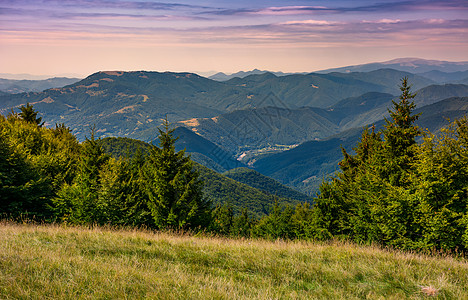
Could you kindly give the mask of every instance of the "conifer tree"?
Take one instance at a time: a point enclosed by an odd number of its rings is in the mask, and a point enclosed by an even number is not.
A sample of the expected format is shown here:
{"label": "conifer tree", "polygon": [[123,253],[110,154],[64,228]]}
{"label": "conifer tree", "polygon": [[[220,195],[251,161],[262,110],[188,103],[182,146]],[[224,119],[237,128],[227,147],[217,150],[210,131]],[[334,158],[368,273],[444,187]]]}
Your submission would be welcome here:
{"label": "conifer tree", "polygon": [[29,123],[36,124],[41,128],[44,123],[43,121],[41,124],[42,118],[43,117],[37,117],[38,112],[34,110],[33,106],[28,103],[27,102],[26,106],[21,106],[20,108],[21,112],[18,115],[20,118]]}
{"label": "conifer tree", "polygon": [[173,133],[174,129],[170,130],[169,123],[166,118],[163,124],[163,130],[159,129],[159,147],[155,146],[151,148],[146,169],[146,177],[148,198],[148,206],[151,211],[155,226],[159,228],[195,228],[195,227],[208,224],[210,215],[209,204],[203,197],[202,190],[203,186],[199,176],[198,172],[193,169],[193,163],[190,158],[186,156],[184,150],[177,152],[175,150],[175,141],[178,139],[173,137]]}
{"label": "conifer tree", "polygon": [[294,230],[291,225],[292,224],[291,220],[294,213],[293,209],[289,206],[281,206],[275,198],[275,202],[271,208],[269,214],[260,219],[254,228],[253,233],[255,236],[268,238],[272,239],[283,238],[291,238],[294,234]]}
{"label": "conifer tree", "polygon": [[57,135],[53,130],[38,126],[37,122],[29,122],[19,117],[19,115],[12,112],[6,119],[0,115],[0,211],[15,215],[26,215],[44,220],[51,216],[50,201],[65,182],[73,179],[75,156],[78,145],[75,137],[68,133]]}
{"label": "conifer tree", "polygon": [[82,144],[79,160],[77,166],[76,176],[71,185],[65,184],[59,192],[57,196],[53,201],[55,213],[65,221],[79,224],[102,223],[106,222],[105,215],[105,205],[99,201],[99,190],[101,187],[101,172],[106,166],[110,157],[104,151],[99,141],[95,139],[95,131],[93,127],[90,137]]}
{"label": "conifer tree", "polygon": [[[152,216],[147,204],[148,202],[148,197],[145,188],[145,182],[143,173],[145,158],[140,148],[138,148],[134,155],[131,158],[128,153],[125,158],[117,160],[118,166],[115,177],[117,182],[112,185],[109,202],[117,204],[120,210],[121,219],[117,221],[118,224],[133,225],[139,226],[143,225],[148,226],[152,224],[151,220]],[[105,185],[103,189],[108,189]]]}
{"label": "conifer tree", "polygon": [[411,87],[408,83],[407,76],[402,81],[400,88],[402,92],[399,98],[399,102],[392,100],[393,106],[393,110],[389,110],[391,120],[385,119],[386,123],[383,133],[385,144],[384,155],[382,158],[382,176],[387,179],[392,185],[401,186],[406,184],[403,176],[405,172],[409,171],[412,162],[415,155],[415,151],[416,139],[421,133],[420,129],[414,124],[420,115],[413,115],[415,107],[413,99],[416,95],[411,92]]}
{"label": "conifer tree", "polygon": [[233,222],[231,230],[231,235],[233,236],[250,237],[251,234],[251,230],[253,223],[246,208],[241,209],[241,213],[233,218]]}
{"label": "conifer tree", "polygon": [[416,138],[421,132],[414,123],[419,116],[413,114],[415,105],[412,99],[416,96],[411,93],[407,78],[402,78],[400,101],[393,101],[393,110],[389,110],[390,118],[382,131],[376,133],[374,130],[365,129],[357,146],[353,149],[356,154],[352,155],[343,150],[343,159],[339,164],[341,171],[331,182],[324,182],[320,189],[321,193],[316,200],[314,207],[312,222],[315,227],[315,237],[322,238],[339,235],[345,235],[358,242],[369,242],[374,241],[401,247],[412,247],[412,241],[417,233],[414,227],[414,200],[409,191],[404,189],[410,185],[414,167],[415,157],[417,150]]}
{"label": "conifer tree", "polygon": [[211,230],[217,233],[224,235],[230,235],[234,220],[234,213],[232,204],[229,202],[227,202],[222,205],[218,204],[212,212],[212,219]]}

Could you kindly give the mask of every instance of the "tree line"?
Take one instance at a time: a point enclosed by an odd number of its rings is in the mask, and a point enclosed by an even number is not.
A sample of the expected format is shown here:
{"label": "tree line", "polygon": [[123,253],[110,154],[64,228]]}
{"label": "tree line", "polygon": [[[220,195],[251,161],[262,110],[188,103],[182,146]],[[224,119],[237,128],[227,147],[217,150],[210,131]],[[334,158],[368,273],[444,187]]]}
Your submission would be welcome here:
{"label": "tree line", "polygon": [[342,238],[361,243],[377,243],[403,249],[428,251],[433,249],[467,251],[468,245],[468,118],[457,119],[436,135],[418,128],[415,123],[419,116],[413,114],[415,107],[409,83],[404,77],[400,88],[402,93],[398,101],[394,101],[384,128],[378,131],[373,127],[364,128],[360,140],[351,154],[342,148],[343,158],[339,165],[339,171],[329,180],[323,182],[313,204],[304,203],[293,207],[273,203],[268,215],[254,219],[246,208],[236,215],[230,203],[214,206],[203,194],[203,183],[190,158],[182,151],[175,151],[175,138],[167,120],[159,131],[159,145],[151,147],[148,153],[139,151],[120,158],[113,158],[103,150],[99,139],[95,139],[93,130],[84,143],[79,143],[69,128],[62,124],[49,128],[44,127],[41,119],[29,104],[20,108],[20,113],[11,112],[7,117],[0,116],[0,212],[7,216],[33,216],[42,220],[78,224],[107,224],[127,226],[142,226],[158,229],[180,229],[201,230],[229,236],[319,240]]}

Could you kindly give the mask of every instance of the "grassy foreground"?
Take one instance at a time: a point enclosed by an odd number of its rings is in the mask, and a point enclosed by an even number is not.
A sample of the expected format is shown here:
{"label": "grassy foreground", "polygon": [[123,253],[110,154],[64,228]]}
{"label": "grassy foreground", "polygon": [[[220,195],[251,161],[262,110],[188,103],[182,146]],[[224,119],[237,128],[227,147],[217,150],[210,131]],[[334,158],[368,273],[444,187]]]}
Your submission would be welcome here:
{"label": "grassy foreground", "polygon": [[100,228],[91,229],[50,225],[20,225],[9,223],[0,223],[0,299],[135,299],[139,298],[160,299],[349,299],[394,299],[415,298],[468,299],[468,260],[440,256],[435,257],[381,250],[375,247],[364,247],[343,243],[323,244],[300,242],[271,242],[255,240],[233,240],[218,238],[185,236],[137,231],[111,230]]}

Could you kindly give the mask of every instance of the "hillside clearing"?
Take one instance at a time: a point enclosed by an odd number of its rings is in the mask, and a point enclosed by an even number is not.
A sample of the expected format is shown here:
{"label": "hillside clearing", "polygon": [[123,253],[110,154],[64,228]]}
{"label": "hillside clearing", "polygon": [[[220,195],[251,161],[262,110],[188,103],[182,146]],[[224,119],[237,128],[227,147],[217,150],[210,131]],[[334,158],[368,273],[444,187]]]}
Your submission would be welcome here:
{"label": "hillside clearing", "polygon": [[438,256],[434,257],[383,250],[373,247],[363,247],[344,243],[322,244],[298,242],[247,240],[235,240],[206,237],[194,237],[163,233],[95,228],[66,227],[53,225],[22,225],[2,223],[0,227],[0,299],[73,299],[82,298],[105,299],[134,299],[138,298],[167,299],[265,299],[364,298],[379,299],[425,298],[432,295],[442,299],[468,299],[468,262],[464,259]]}

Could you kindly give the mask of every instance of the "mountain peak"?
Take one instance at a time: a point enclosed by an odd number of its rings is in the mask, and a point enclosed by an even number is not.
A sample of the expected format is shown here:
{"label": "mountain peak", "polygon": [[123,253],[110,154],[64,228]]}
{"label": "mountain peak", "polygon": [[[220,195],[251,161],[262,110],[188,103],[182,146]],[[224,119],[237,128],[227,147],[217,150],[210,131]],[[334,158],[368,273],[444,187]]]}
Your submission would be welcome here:
{"label": "mountain peak", "polygon": [[126,72],[122,71],[101,71],[96,74],[104,74],[110,76],[121,76]]}

